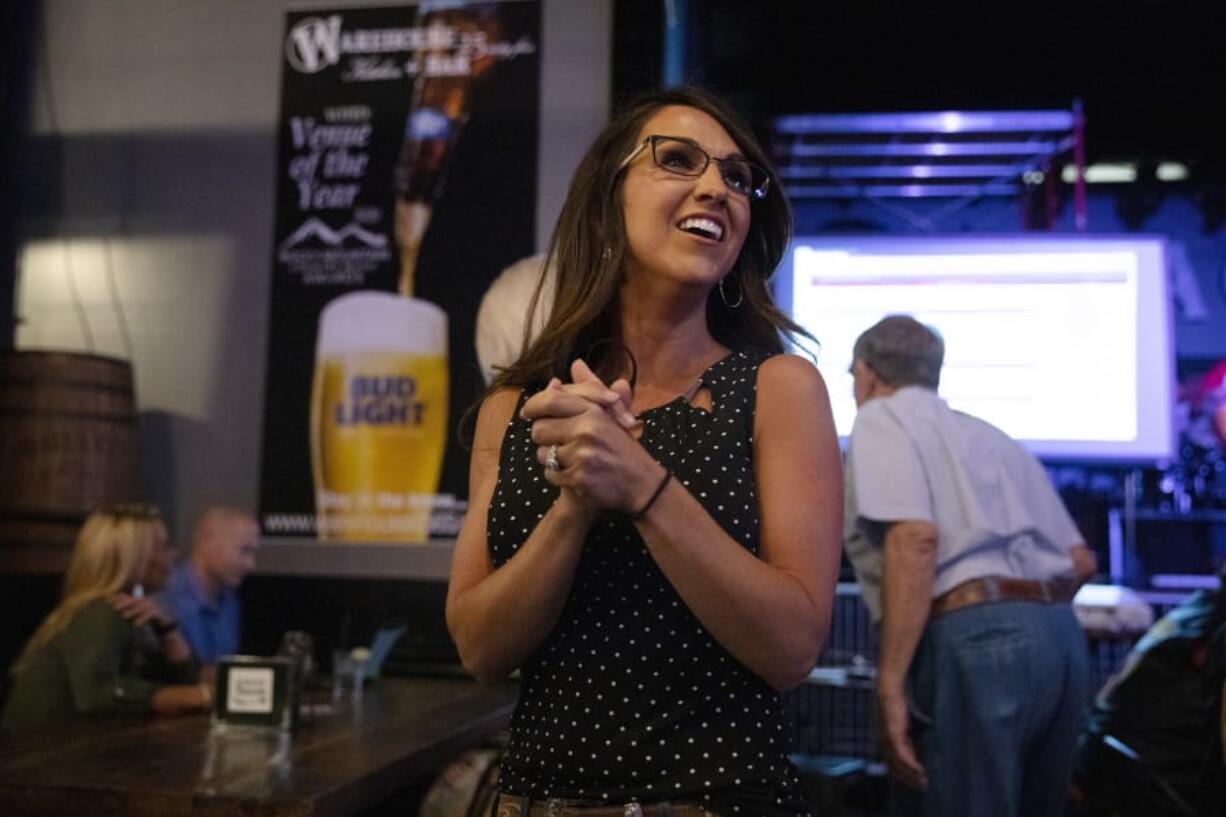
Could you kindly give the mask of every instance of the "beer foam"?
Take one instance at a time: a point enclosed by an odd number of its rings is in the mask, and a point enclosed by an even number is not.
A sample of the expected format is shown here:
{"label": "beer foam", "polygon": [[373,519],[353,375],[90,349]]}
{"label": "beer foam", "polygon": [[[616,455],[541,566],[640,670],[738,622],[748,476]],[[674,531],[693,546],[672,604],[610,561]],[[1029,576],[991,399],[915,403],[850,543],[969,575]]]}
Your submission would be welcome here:
{"label": "beer foam", "polygon": [[447,355],[447,315],[439,306],[423,300],[400,296],[389,292],[359,291],[339,296],[328,303],[321,313],[316,349],[316,358],[372,351],[407,351],[430,355]]}

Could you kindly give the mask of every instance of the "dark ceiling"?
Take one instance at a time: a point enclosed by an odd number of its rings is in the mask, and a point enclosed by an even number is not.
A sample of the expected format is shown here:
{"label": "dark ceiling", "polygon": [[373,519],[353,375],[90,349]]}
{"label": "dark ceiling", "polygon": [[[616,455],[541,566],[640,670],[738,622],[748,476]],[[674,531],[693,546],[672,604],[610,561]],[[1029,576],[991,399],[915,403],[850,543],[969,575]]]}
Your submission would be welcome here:
{"label": "dark ceiling", "polygon": [[[1221,178],[1226,130],[1226,2],[1174,2],[1170,0],[1067,0],[1063,4],[983,2],[957,9],[928,0],[919,2],[863,0],[788,2],[765,0],[688,0],[688,77],[721,93],[761,128],[781,113],[928,110],[1067,109],[1075,98],[1083,99],[1090,161],[1181,159]],[[615,0],[615,92],[620,98],[660,82],[664,0]]]}

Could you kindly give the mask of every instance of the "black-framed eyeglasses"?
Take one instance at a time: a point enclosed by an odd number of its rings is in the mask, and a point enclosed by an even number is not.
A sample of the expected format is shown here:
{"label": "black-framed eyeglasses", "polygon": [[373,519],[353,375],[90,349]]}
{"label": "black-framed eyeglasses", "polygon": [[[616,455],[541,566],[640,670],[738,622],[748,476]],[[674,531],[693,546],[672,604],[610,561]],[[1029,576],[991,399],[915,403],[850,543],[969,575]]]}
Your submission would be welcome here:
{"label": "black-framed eyeglasses", "polygon": [[738,156],[723,158],[713,157],[691,140],[665,135],[649,135],[621,163],[619,170],[624,169],[645,148],[650,146],[653,160],[658,167],[674,174],[690,177],[701,176],[713,160],[718,165],[723,182],[732,192],[754,199],[761,199],[766,196],[770,182],[770,174],[765,168]]}

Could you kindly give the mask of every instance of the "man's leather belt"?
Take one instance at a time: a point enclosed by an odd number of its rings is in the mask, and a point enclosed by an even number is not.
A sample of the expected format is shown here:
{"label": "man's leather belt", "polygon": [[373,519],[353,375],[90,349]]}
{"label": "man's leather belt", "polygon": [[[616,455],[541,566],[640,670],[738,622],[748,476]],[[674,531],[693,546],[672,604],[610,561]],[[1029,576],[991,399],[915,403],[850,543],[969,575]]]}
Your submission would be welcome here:
{"label": "man's leather belt", "polygon": [[695,804],[647,803],[630,803],[619,805],[595,804],[591,805],[559,799],[535,800],[503,793],[498,796],[496,817],[712,817],[712,813]]}
{"label": "man's leather belt", "polygon": [[933,600],[930,609],[930,615],[935,616],[969,606],[1004,601],[1030,601],[1046,603],[1065,603],[1071,601],[1076,589],[1071,581],[1057,579],[1042,581],[993,576],[987,576],[963,582]]}

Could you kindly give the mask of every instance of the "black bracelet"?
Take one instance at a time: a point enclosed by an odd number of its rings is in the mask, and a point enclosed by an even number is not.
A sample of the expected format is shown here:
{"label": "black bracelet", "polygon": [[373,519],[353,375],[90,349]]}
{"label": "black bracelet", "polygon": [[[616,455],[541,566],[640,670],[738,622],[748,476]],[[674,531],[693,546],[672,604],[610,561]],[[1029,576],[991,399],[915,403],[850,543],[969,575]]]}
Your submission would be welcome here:
{"label": "black bracelet", "polygon": [[164,637],[170,633],[178,629],[179,625],[178,622],[173,620],[167,623],[162,622],[154,618],[151,622],[153,628],[158,637]]}
{"label": "black bracelet", "polygon": [[630,516],[631,520],[636,521],[641,520],[653,505],[661,494],[672,477],[672,471],[666,468],[666,473],[651,496],[641,508]]}

